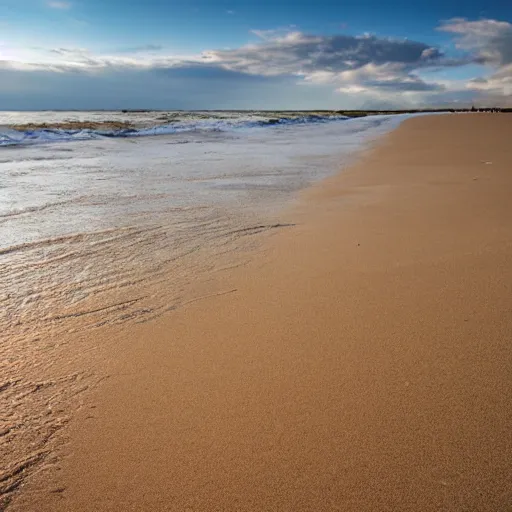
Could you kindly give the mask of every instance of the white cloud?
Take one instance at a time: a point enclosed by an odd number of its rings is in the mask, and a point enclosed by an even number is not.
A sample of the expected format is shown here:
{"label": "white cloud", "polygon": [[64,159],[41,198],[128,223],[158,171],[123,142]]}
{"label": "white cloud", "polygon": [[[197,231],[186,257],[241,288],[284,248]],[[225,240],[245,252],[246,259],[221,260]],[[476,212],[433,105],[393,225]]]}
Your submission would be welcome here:
{"label": "white cloud", "polygon": [[472,54],[475,61],[484,64],[488,64],[500,66],[512,63],[512,24],[508,22],[486,19],[475,21],[469,21],[463,18],[456,18],[445,22],[439,28],[439,30],[454,34],[456,46],[461,49],[468,51]]}
{"label": "white cloud", "polygon": [[305,78],[306,82],[314,84],[331,84],[339,92],[344,93],[388,91],[389,92],[412,92],[419,93],[430,91],[443,90],[444,86],[437,83],[429,83],[410,72],[402,64],[388,64],[376,65],[371,63],[352,70],[348,70],[337,73],[322,71],[315,72]]}
{"label": "white cloud", "polygon": [[482,93],[494,103],[500,103],[507,102],[512,96],[512,23],[489,19],[484,19],[473,22],[463,18],[456,18],[445,22],[438,29],[454,35],[457,48],[468,52],[474,62],[492,67],[494,71],[487,77],[478,77],[468,82],[467,88]]}
{"label": "white cloud", "polygon": [[469,82],[467,87],[474,90],[483,91],[491,95],[496,96],[512,97],[512,64],[507,65],[502,67],[496,72],[487,77],[483,77],[474,79]]}
{"label": "white cloud", "polygon": [[66,1],[62,0],[51,0],[47,2],[47,6],[53,9],[67,10],[71,8],[72,6],[71,2]]}

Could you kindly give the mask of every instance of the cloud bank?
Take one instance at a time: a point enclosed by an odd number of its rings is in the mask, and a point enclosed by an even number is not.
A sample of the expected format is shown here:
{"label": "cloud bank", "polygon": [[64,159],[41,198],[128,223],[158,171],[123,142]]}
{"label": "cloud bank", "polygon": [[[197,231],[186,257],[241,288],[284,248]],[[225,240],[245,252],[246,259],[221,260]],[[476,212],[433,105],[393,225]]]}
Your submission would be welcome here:
{"label": "cloud bank", "polygon": [[[215,98],[215,92],[210,88],[218,84],[220,97],[230,87],[238,88],[242,84],[249,90],[253,86],[275,91],[276,86],[294,88],[293,96],[300,102],[301,96],[312,98],[315,94],[325,100],[326,95],[334,108],[360,107],[370,105],[396,106],[444,104],[458,95],[464,101],[507,103],[512,95],[512,23],[487,19],[475,21],[457,18],[442,23],[437,29],[451,36],[456,50],[455,56],[447,55],[440,49],[419,41],[379,37],[369,34],[357,36],[342,34],[325,36],[293,31],[252,31],[258,38],[258,42],[227,50],[207,50],[197,55],[175,55],[166,53],[165,48],[154,44],[117,50],[106,54],[95,54],[84,48],[53,48],[28,52],[23,49],[11,49],[0,63],[0,79],[13,74],[17,77],[37,74],[51,77],[53,82],[69,80],[69,75],[82,76],[84,83],[101,83],[128,76],[160,86],[166,81],[169,88],[169,101],[173,99],[173,86],[185,77],[190,84],[196,80],[193,90],[209,89],[204,97]],[[453,69],[474,63],[485,68],[487,73],[464,82],[434,79],[436,70]],[[4,90],[6,85],[0,85],[0,107]],[[169,102],[167,108],[182,108]],[[252,107],[248,95],[246,107]],[[214,100],[210,108],[218,108]]]}
{"label": "cloud bank", "polygon": [[483,64],[494,70],[487,76],[475,78],[468,83],[467,88],[485,93],[487,98],[497,104],[512,104],[512,24],[504,21],[490,20],[469,21],[465,19],[454,19],[441,25],[440,30],[453,34],[457,48],[469,52],[475,63]]}

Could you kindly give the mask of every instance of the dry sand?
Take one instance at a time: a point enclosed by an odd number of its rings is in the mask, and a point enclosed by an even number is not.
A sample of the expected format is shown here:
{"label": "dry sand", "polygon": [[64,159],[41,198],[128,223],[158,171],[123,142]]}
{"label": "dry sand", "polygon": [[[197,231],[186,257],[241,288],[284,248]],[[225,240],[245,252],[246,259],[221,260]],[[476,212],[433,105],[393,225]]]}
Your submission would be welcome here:
{"label": "dry sand", "polygon": [[52,478],[27,487],[12,505],[13,510],[36,511],[331,511],[504,511],[512,508],[512,182],[512,116],[479,114],[423,117],[407,121],[358,164],[304,193],[299,205],[284,217],[297,225],[270,237],[250,266],[223,272],[205,293],[206,297],[149,324],[94,333],[108,341],[108,352],[103,361],[112,377],[99,385],[69,427],[70,441],[62,450],[64,457]]}

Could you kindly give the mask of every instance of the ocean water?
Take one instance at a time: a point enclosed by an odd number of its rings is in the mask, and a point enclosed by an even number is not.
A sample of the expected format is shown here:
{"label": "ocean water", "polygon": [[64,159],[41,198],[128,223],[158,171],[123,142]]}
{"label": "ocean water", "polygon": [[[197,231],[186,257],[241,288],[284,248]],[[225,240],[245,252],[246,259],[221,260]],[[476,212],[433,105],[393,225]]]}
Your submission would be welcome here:
{"label": "ocean water", "polygon": [[[398,125],[406,116],[380,116],[352,119],[326,113],[238,112],[149,112],[129,113],[95,112],[0,112],[0,406],[4,414],[0,421],[0,459],[7,462],[0,499],[19,486],[31,468],[48,461],[51,441],[80,401],[76,398],[102,376],[82,367],[81,354],[91,349],[87,344],[69,346],[69,332],[91,333],[99,326],[145,322],[194,298],[194,286],[230,266],[242,265],[267,233],[293,228],[281,219],[283,209],[294,201],[300,189],[341,169],[366,145]],[[64,362],[66,369],[49,370],[53,361]],[[92,344],[95,336],[85,336]]]}
{"label": "ocean water", "polygon": [[[319,123],[348,118],[334,112],[312,112],[212,111],[129,112],[118,111],[114,112],[103,111],[97,112],[8,112],[0,112],[0,146],[27,144],[72,140],[95,140],[109,138],[141,137],[155,135],[166,135],[189,133],[227,132],[240,129],[278,125],[290,125]],[[11,128],[30,124],[21,130]]]}

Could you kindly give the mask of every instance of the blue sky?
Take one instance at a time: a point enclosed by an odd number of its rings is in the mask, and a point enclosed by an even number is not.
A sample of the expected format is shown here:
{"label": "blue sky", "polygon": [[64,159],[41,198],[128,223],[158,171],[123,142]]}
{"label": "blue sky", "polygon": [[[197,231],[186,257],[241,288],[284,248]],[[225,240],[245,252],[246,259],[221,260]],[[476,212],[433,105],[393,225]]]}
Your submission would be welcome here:
{"label": "blue sky", "polygon": [[419,107],[480,104],[507,105],[512,104],[512,1],[492,1],[432,0],[428,2],[365,0],[353,1],[239,0],[0,0],[0,109],[111,109],[132,108],[189,109],[223,108],[316,109]]}

